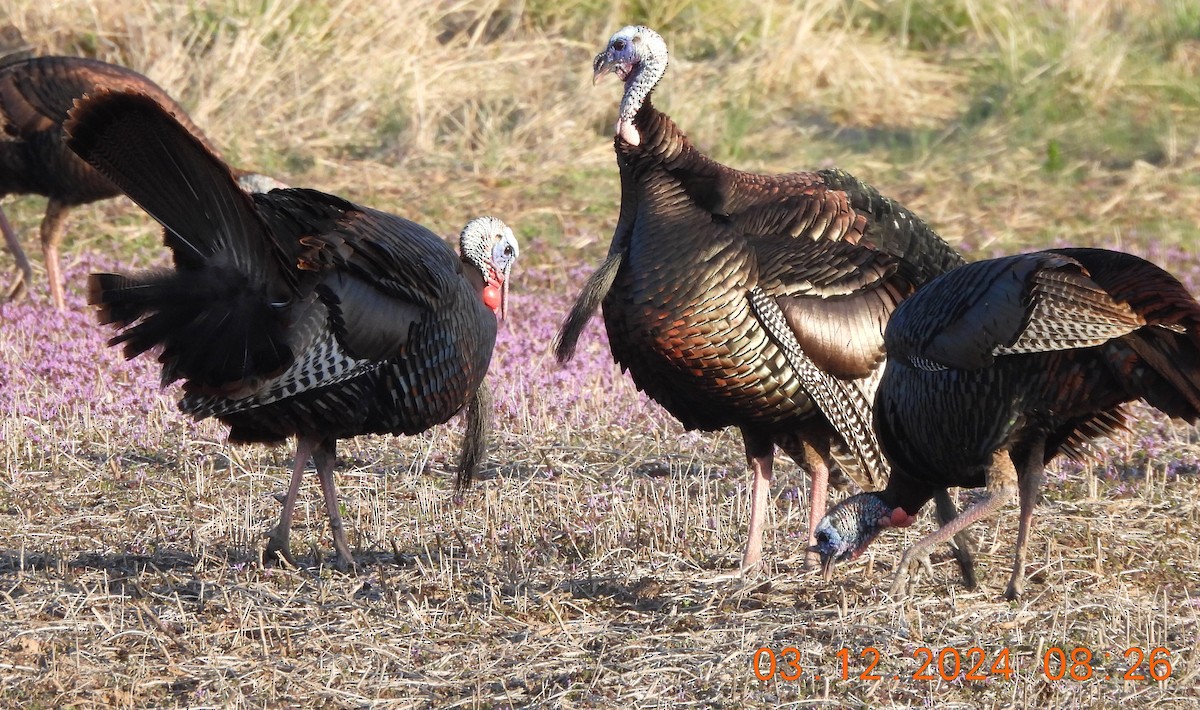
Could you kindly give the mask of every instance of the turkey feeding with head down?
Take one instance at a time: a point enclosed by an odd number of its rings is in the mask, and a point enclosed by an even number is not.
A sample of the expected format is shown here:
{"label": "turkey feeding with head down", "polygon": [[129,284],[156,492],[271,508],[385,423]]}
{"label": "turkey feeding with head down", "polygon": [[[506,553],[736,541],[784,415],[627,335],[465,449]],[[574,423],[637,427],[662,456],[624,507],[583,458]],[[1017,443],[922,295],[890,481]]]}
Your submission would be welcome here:
{"label": "turkey feeding with head down", "polygon": [[951,487],[985,487],[987,493],[959,517],[910,547],[901,559],[891,592],[902,596],[913,564],[927,562],[930,548],[997,512],[1014,495],[1021,501],[1014,567],[1004,596],[1012,600],[1021,595],[1033,510],[1048,462],[1060,453],[1079,460],[1089,449],[1089,440],[1124,428],[1125,404],[1140,399],[1169,415],[1194,423],[1200,414],[1200,305],[1172,275],[1136,256],[1100,249],[1056,249],[972,263],[932,281],[897,309],[886,330],[888,362],[877,392],[874,421],[881,445],[893,468],[885,490],[854,495],[833,508],[817,527],[817,548],[828,578],[836,562],[856,558],[885,528],[909,525],[926,501]]}
{"label": "turkey feeding with head down", "polygon": [[[59,246],[65,231],[68,210],[72,207],[121,195],[121,190],[65,146],[62,126],[75,100],[88,93],[104,90],[136,91],[153,98],[211,151],[216,152],[180,106],[149,78],[120,66],[86,58],[50,56],[18,59],[0,64],[0,197],[10,194],[38,194],[49,198],[39,234],[52,301],[59,310],[65,309],[65,296],[59,261]],[[32,268],[16,234],[5,215],[0,210],[0,231],[19,271],[7,294],[8,300],[23,297],[32,280]],[[234,170],[246,190],[263,191],[285,185],[265,176]]]}
{"label": "turkey feeding with head down", "polygon": [[313,190],[289,189],[251,195],[242,191],[229,169],[150,95],[106,92],[87,98],[76,106],[67,125],[68,145],[165,226],[164,239],[174,256],[174,269],[134,275],[92,274],[88,301],[98,306],[100,321],[121,329],[111,344],[123,344],[127,358],[156,349],[164,385],[183,379],[182,410],[196,418],[215,417],[230,427],[230,441],[276,443],[297,438],[295,465],[278,525],[270,532],[267,553],[293,562],[289,543],[292,512],[305,467],[313,458],[328,512],[339,570],[354,563],[340,516],[333,476],[336,440],[363,434],[416,434],[447,420],[466,406],[468,421],[458,483],[465,486],[484,455],[491,408],[484,379],[494,347],[498,319],[505,314],[508,279],[519,250],[511,230],[495,217],[470,220],[460,235],[461,257],[433,232],[411,221]]}
{"label": "turkey feeding with head down", "polygon": [[[895,306],[928,278],[963,263],[961,257],[910,211],[845,172],[834,170],[773,175],[752,174],[728,168],[699,152],[667,115],[653,108],[650,96],[668,66],[665,41],[650,28],[630,26],[615,33],[593,64],[595,79],[612,72],[625,83],[613,140],[621,179],[621,207],[607,258],[583,287],[560,332],[556,351],[560,363],[571,359],[584,326],[601,302],[612,355],[638,386],[689,429],[740,428],[752,476],[750,525],[740,571],[746,572],[760,563],[775,445],[787,451],[812,477],[810,532],[825,509],[829,464],[835,460],[864,489],[877,489],[886,480],[887,469],[870,428],[870,403],[884,358],[882,329]],[[960,551],[966,575],[970,559],[964,546]],[[954,507],[947,496],[943,512],[952,517]]]}

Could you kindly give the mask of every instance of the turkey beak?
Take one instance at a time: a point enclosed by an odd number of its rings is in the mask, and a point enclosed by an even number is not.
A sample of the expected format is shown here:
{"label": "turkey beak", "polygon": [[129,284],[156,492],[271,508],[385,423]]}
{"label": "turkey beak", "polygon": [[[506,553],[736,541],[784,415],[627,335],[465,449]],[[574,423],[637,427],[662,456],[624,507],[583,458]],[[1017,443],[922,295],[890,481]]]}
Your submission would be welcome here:
{"label": "turkey beak", "polygon": [[835,564],[835,555],[831,554],[823,554],[821,558],[821,569],[823,581],[827,583],[831,581]]}
{"label": "turkey beak", "polygon": [[507,316],[507,308],[510,274],[513,263],[511,260],[502,270],[498,275],[498,284],[500,291],[500,295],[499,306],[496,312],[498,321],[504,320]]}
{"label": "turkey beak", "polygon": [[501,285],[501,293],[499,314],[499,320],[504,320],[507,316],[508,281],[508,274],[506,271],[505,277]]}
{"label": "turkey beak", "polygon": [[595,56],[593,67],[593,85],[596,85],[603,76],[614,71],[614,64],[607,50]]}

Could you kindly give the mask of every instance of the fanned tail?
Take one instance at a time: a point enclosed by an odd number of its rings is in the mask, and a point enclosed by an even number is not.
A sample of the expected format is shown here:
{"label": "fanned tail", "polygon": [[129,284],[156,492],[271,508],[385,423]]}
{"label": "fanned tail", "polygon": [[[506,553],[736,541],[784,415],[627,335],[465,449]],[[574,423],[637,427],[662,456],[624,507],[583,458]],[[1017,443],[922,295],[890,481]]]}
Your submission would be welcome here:
{"label": "fanned tail", "polygon": [[232,266],[260,279],[268,275],[289,279],[294,247],[282,248],[273,242],[255,209],[252,198],[241,189],[231,169],[169,111],[150,96],[136,91],[101,91],[76,101],[64,126],[68,146],[110,180],[165,227],[165,241],[174,253],[178,266],[198,267],[222,253]]}
{"label": "fanned tail", "polygon": [[89,302],[100,307],[100,321],[124,328],[111,342],[124,344],[127,358],[161,345],[164,383],[186,377],[189,389],[223,393],[240,391],[283,370],[293,358],[286,331],[287,308],[295,298],[299,276],[293,267],[299,245],[278,245],[258,213],[252,198],[240,188],[231,170],[165,108],[144,93],[108,91],[77,101],[65,126],[69,146],[165,226],[165,242],[174,252],[176,270],[133,275],[97,274],[89,280]]}
{"label": "fanned tail", "polygon": [[108,341],[110,345],[124,344],[123,353],[128,359],[161,345],[162,385],[186,377],[189,389],[231,395],[253,386],[263,379],[281,373],[294,358],[284,325],[277,312],[261,298],[246,297],[253,290],[237,272],[206,269],[195,272],[149,272],[133,275],[93,273],[88,280],[88,303],[99,306],[98,320],[124,329]]}

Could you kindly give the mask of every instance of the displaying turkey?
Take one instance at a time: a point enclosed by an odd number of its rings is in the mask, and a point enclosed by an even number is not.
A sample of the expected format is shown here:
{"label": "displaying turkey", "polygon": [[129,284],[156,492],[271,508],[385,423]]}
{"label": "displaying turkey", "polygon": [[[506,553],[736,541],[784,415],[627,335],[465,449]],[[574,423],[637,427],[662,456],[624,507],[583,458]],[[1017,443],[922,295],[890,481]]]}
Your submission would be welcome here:
{"label": "displaying turkey", "polygon": [[468,424],[458,482],[464,487],[482,458],[491,411],[484,379],[492,353],[499,319],[505,314],[508,276],[519,251],[512,232],[498,219],[483,216],[468,223],[461,235],[461,259],[441,238],[414,222],[313,190],[287,189],[252,195],[242,191],[227,167],[150,95],[104,92],[79,102],[66,126],[67,144],[165,226],[164,240],[173,253],[175,269],[134,275],[94,274],[89,281],[89,302],[99,306],[99,320],[122,330],[109,343],[123,345],[127,358],[157,348],[164,385],[184,379],[181,409],[197,418],[216,417],[229,426],[231,442],[278,442],[297,436],[295,466],[278,525],[271,531],[267,552],[293,562],[289,546],[292,511],[307,459],[313,458],[328,512],[339,569],[353,564],[339,512],[333,477],[337,439],[368,433],[414,434],[445,421],[467,405]]}
{"label": "displaying turkey", "polygon": [[835,562],[856,557],[886,527],[910,525],[924,503],[949,487],[987,487],[987,493],[955,520],[919,541],[904,553],[891,591],[903,595],[911,564],[928,560],[929,549],[979,520],[995,514],[1006,501],[1020,494],[1020,519],[1014,567],[1004,596],[1012,600],[1022,593],[1029,532],[1045,464],[1059,454],[1079,459],[1092,439],[1124,428],[1124,404],[1140,398],[1171,416],[1195,422],[1200,413],[1200,305],[1172,275],[1138,257],[1101,249],[1058,249],[973,263],[933,280],[896,310],[885,332],[889,358],[876,396],[875,423],[881,445],[893,467],[886,489],[853,496],[832,509],[817,528],[818,548],[827,577]]}
{"label": "displaying turkey", "polygon": [[[212,151],[202,134],[178,104],[148,78],[124,67],[79,57],[36,57],[7,62],[0,66],[0,197],[10,194],[39,194],[49,198],[41,228],[41,242],[52,300],[60,311],[66,306],[57,250],[65,230],[67,212],[71,207],[120,195],[120,190],[64,146],[62,125],[75,99],[95,90],[134,90],[147,95],[166,108]],[[7,295],[10,300],[22,296],[32,280],[32,268],[13,228],[0,209],[0,227],[19,272]],[[246,189],[261,190],[284,186],[268,178],[235,170],[239,178],[247,178]]]}
{"label": "displaying turkey", "polygon": [[[669,117],[652,107],[650,94],[668,67],[666,42],[650,28],[631,26],[616,32],[594,62],[594,78],[613,72],[625,83],[614,142],[621,179],[621,208],[608,256],[583,287],[557,338],[558,361],[570,360],[582,330],[601,301],[612,354],[638,386],[689,429],[740,428],[752,476],[751,513],[742,573],[759,563],[775,445],[785,448],[812,476],[810,533],[824,511],[831,451],[864,490],[882,487],[887,471],[870,428],[870,403],[883,359],[882,328],[897,303],[930,277],[963,263],[961,257],[915,215],[844,172],[834,170],[762,176],[731,169],[701,154]],[[965,547],[958,552],[969,577],[969,555]],[[947,518],[955,514],[948,496],[941,507]]]}

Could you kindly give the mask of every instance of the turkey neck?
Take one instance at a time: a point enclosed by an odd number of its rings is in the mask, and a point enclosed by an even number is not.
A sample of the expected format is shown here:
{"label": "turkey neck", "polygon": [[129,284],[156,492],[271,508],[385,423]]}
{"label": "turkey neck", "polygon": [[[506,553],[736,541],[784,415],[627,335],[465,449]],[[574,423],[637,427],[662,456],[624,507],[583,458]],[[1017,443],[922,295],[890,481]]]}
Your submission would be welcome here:
{"label": "turkey neck", "polygon": [[633,146],[618,135],[614,140],[619,165],[624,173],[627,166],[632,167],[639,165],[646,167],[658,165],[670,172],[683,170],[690,174],[710,175],[718,172],[719,165],[696,150],[681,129],[666,115],[654,108],[650,96],[645,97],[632,120],[640,136],[640,145]]}
{"label": "turkey neck", "polygon": [[470,287],[472,293],[478,296],[480,302],[482,302],[485,283],[485,277],[475,265],[461,258],[460,268],[464,275]]}
{"label": "turkey neck", "polygon": [[946,487],[935,485],[926,480],[910,476],[903,471],[893,467],[886,488],[876,494],[881,499],[892,509],[901,508],[910,515],[916,515],[926,503],[932,499],[938,490],[945,490]]}
{"label": "turkey neck", "polygon": [[650,103],[650,95],[665,73],[667,64],[666,57],[651,54],[642,59],[638,66],[634,75],[627,81],[619,111],[620,120],[624,122],[632,120],[636,123],[636,118]]}
{"label": "turkey neck", "polygon": [[[666,277],[688,282],[688,289],[709,292],[709,287],[696,283],[719,269],[730,270],[743,269],[747,277],[755,270],[746,244],[720,224],[720,217],[712,213],[722,167],[695,149],[684,134],[668,116],[656,110],[648,95],[637,111],[634,124],[640,136],[640,145],[632,145],[619,136],[614,140],[622,185],[622,203],[613,249],[624,253],[627,278],[630,271],[648,275],[657,281]],[[699,265],[705,270],[693,276],[682,270],[688,265]],[[666,267],[671,276],[643,271]]]}

